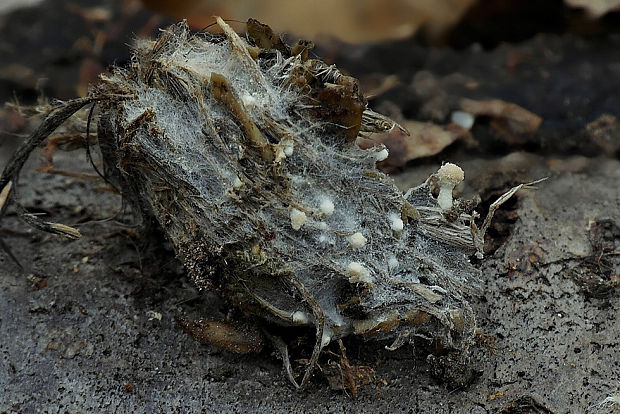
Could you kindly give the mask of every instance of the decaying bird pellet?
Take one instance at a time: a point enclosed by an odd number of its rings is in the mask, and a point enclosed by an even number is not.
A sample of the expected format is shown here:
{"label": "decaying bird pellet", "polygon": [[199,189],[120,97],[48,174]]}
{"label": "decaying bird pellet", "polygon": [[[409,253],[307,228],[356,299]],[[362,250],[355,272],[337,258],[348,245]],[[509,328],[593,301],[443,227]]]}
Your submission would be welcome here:
{"label": "decaying bird pellet", "polygon": [[[310,42],[300,42],[292,48],[284,44],[268,27],[249,20],[247,39],[242,38],[218,17],[224,35],[190,34],[185,22],[168,28],[157,41],[138,41],[130,67],[116,68],[91,90],[89,97],[67,103],[54,110],[5,170],[0,185],[8,193],[28,153],[76,110],[91,102],[97,103],[98,137],[107,179],[119,188],[145,221],[160,225],[198,288],[214,288],[245,312],[281,326],[305,326],[315,331],[316,343],[301,385],[307,382],[323,346],[348,334],[390,341],[392,350],[417,338],[432,338],[444,351],[465,354],[474,336],[475,316],[466,298],[480,275],[467,258],[482,253],[482,237],[491,217],[478,230],[472,204],[452,199],[452,188],[463,176],[458,166],[449,166],[458,173],[447,185],[442,171],[404,194],[374,165],[388,156],[386,148],[359,149],[356,138],[400,126],[369,109],[356,80],[309,56]],[[77,237],[74,231],[30,216],[29,221],[45,230]]]}

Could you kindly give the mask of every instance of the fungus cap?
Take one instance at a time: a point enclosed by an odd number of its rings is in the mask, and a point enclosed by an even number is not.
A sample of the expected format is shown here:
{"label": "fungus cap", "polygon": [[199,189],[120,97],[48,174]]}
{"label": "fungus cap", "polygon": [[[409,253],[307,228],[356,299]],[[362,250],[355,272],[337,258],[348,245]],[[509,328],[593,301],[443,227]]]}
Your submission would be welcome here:
{"label": "fungus cap", "polygon": [[464,172],[458,165],[451,163],[446,163],[438,170],[437,175],[439,179],[440,184],[450,184],[455,185],[463,181],[464,177]]}

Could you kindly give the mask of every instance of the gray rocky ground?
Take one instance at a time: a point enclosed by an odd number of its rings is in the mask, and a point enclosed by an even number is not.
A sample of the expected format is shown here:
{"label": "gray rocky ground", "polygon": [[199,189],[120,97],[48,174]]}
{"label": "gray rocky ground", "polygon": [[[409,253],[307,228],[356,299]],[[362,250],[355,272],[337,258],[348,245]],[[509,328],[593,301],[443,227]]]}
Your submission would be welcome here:
{"label": "gray rocky ground", "polygon": [[[28,230],[14,216],[3,220],[3,238],[28,269],[23,273],[4,255],[1,260],[0,297],[0,387],[3,391],[0,412],[77,412],[105,410],[111,412],[201,412],[323,412],[369,410],[377,412],[495,412],[517,399],[532,399],[552,412],[613,412],[613,407],[596,405],[620,391],[619,298],[615,290],[595,290],[604,283],[589,279],[604,274],[604,269],[589,267],[597,255],[590,236],[592,229],[607,221],[618,223],[620,167],[616,160],[576,158],[546,160],[537,156],[519,153],[494,161],[465,161],[461,164],[474,180],[491,171],[519,171],[550,176],[549,180],[518,196],[517,219],[510,238],[481,265],[484,272],[483,286],[475,305],[486,343],[481,345],[476,359],[483,374],[467,388],[450,390],[432,380],[427,363],[410,349],[366,352],[362,343],[359,359],[377,367],[377,376],[388,384],[364,388],[356,401],[330,390],[320,378],[302,392],[293,391],[284,378],[279,361],[269,352],[241,357],[203,345],[183,333],[175,322],[175,315],[219,315],[226,309],[216,297],[197,295],[173,261],[162,269],[154,269],[137,255],[135,248],[113,223],[83,225],[84,238],[70,242]],[[119,209],[119,197],[100,192],[78,179],[27,172],[22,179],[25,203],[50,210],[65,223],[87,215],[103,219]],[[44,288],[25,277],[31,273],[47,281]],[[617,260],[599,264],[614,266],[617,279]],[[412,173],[401,181],[416,180]]]}

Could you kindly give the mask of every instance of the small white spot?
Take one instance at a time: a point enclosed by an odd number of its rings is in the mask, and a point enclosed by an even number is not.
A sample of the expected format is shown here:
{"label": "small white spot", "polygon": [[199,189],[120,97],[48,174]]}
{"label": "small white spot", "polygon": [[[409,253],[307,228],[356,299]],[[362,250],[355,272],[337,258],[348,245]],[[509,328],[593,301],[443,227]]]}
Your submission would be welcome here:
{"label": "small white spot", "polygon": [[293,208],[290,213],[291,225],[294,230],[299,230],[307,221],[307,217],[305,213],[304,212],[297,209]]}
{"label": "small white spot", "polygon": [[334,210],[335,207],[333,202],[329,199],[324,199],[321,203],[319,207],[320,210],[324,215],[329,216],[333,214]]}
{"label": "small white spot", "polygon": [[349,277],[349,283],[370,283],[371,281],[370,272],[359,262],[350,262],[347,267],[346,272]]}
{"label": "small white spot", "polygon": [[242,97],[242,101],[246,109],[250,110],[256,107],[257,99],[250,95],[243,95]]}
{"label": "small white spot", "polygon": [[382,161],[388,158],[389,154],[389,152],[387,148],[382,149],[384,150],[379,151],[374,154],[375,160],[378,162]]}
{"label": "small white spot", "polygon": [[401,232],[404,228],[404,223],[402,219],[397,215],[396,214],[392,214],[390,215],[391,229],[395,232]]}
{"label": "small white spot", "polygon": [[462,111],[454,111],[451,115],[451,122],[458,125],[467,130],[469,130],[473,127],[475,119],[473,115],[469,113]]}
{"label": "small white spot", "polygon": [[307,324],[309,323],[309,319],[308,315],[304,312],[300,311],[297,311],[292,314],[291,319],[292,317],[292,322],[296,324]]}
{"label": "small white spot", "polygon": [[160,322],[162,319],[162,314],[158,312],[151,310],[150,310],[146,313],[149,319],[148,319],[149,321],[155,319],[159,320]]}
{"label": "small white spot", "polygon": [[327,230],[329,228],[327,224],[327,223],[320,221],[322,222],[318,222],[317,227],[321,230]]}
{"label": "small white spot", "polygon": [[388,266],[390,270],[394,270],[395,269],[399,266],[399,262],[397,258],[394,256],[392,256],[388,258]]}
{"label": "small white spot", "polygon": [[357,232],[347,237],[348,242],[350,243],[351,247],[356,248],[360,248],[364,246],[366,244],[367,240],[360,232]]}

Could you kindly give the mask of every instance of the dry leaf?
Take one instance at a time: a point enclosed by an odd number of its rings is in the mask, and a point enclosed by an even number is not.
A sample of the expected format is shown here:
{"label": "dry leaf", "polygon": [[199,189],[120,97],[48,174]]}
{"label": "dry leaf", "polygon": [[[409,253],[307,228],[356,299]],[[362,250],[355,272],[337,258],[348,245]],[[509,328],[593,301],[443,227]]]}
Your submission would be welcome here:
{"label": "dry leaf", "polygon": [[358,142],[361,148],[368,148],[379,144],[383,144],[388,148],[389,156],[381,165],[383,169],[403,166],[409,161],[415,159],[434,155],[440,152],[449,145],[459,139],[469,137],[469,132],[463,128],[453,124],[445,126],[442,126],[431,123],[408,120],[400,123],[405,129],[409,131],[410,135],[398,128],[394,128],[390,131],[383,133],[374,134]]}
{"label": "dry leaf", "polygon": [[498,99],[481,100],[461,99],[460,104],[461,110],[477,116],[479,115],[492,117],[491,127],[501,134],[509,144],[523,144],[526,136],[535,133],[543,122],[542,118],[532,112],[513,103],[506,102]]}
{"label": "dry leaf", "polygon": [[583,140],[586,142],[590,142],[603,151],[607,155],[612,156],[620,150],[620,122],[614,115],[606,113],[601,115],[595,120],[587,124],[582,133]]}

